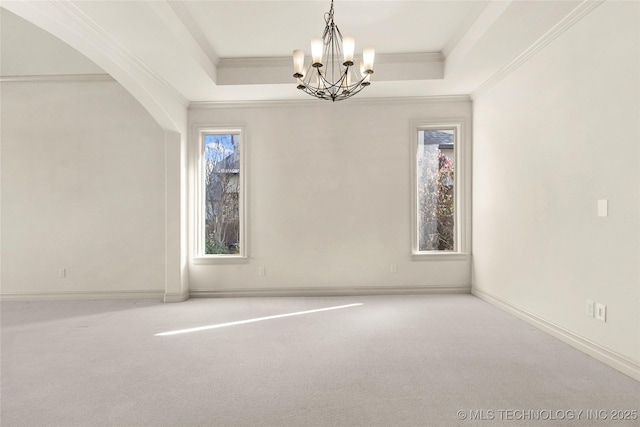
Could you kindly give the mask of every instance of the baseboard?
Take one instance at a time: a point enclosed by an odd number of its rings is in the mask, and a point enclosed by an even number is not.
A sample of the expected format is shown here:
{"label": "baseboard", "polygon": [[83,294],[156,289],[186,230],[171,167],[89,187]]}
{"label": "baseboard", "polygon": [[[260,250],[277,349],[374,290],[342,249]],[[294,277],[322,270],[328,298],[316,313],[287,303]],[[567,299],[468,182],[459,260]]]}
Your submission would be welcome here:
{"label": "baseboard", "polygon": [[293,297],[304,296],[302,297],[321,296],[353,296],[376,295],[398,295],[421,294],[469,294],[472,286],[425,286],[393,287],[389,286],[383,287],[289,287],[257,289],[257,288],[217,290],[199,289],[191,289],[189,293],[190,297]]}
{"label": "baseboard", "polygon": [[640,364],[570,331],[544,319],[504,299],[491,294],[476,287],[472,287],[472,294],[493,305],[525,321],[530,324],[596,359],[621,372],[639,381],[640,381]]}
{"label": "baseboard", "polygon": [[194,289],[181,293],[166,293],[162,291],[69,291],[47,292],[17,293],[0,293],[0,301],[68,300],[132,299],[160,299],[167,303],[186,301],[190,297],[232,297],[321,296],[350,296],[373,295],[399,295],[422,294],[471,294],[471,285],[465,286],[420,286],[398,287],[293,287],[269,288],[264,289],[252,288],[225,290]]}
{"label": "baseboard", "polygon": [[0,293],[0,301],[35,301],[58,300],[96,300],[119,299],[163,299],[164,291],[58,291],[56,292],[11,293]]}
{"label": "baseboard", "polygon": [[177,293],[165,293],[163,299],[164,303],[173,303],[186,301],[189,297],[189,291],[185,291],[187,292]]}

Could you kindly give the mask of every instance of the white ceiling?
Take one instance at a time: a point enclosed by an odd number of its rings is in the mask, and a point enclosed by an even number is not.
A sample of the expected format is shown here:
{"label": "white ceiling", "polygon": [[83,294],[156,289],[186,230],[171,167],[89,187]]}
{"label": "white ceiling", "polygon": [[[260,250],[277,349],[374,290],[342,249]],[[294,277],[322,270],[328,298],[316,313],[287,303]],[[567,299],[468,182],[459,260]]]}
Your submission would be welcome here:
{"label": "white ceiling", "polygon": [[[129,78],[146,91],[164,90],[186,102],[291,99],[304,99],[308,96],[297,90],[292,76],[291,53],[293,49],[303,49],[310,55],[309,39],[320,36],[324,26],[323,14],[330,8],[330,0],[314,1],[77,1],[59,2],[3,1],[1,6],[59,37],[124,84]],[[539,41],[578,15],[582,1],[484,1],[349,1],[335,0],[335,21],[343,33],[356,37],[356,52],[367,44],[376,47],[376,70],[370,87],[360,93],[358,97],[406,97],[472,94],[513,64],[524,52],[531,51]],[[41,74],[34,68],[57,69],[43,63],[57,60],[66,64],[60,72],[74,74],[69,64],[79,61],[66,59],[52,41],[33,44],[34,30],[29,24],[14,19],[8,29],[3,17],[2,74]],[[78,65],[76,74],[85,74],[90,67]],[[41,44],[49,46],[45,56]]]}
{"label": "white ceiling", "polygon": [[[317,1],[232,1],[184,2],[185,7],[218,55],[223,58],[287,56],[295,49],[308,50],[311,37],[320,37],[324,28],[324,13],[329,10],[330,0]],[[348,1],[336,0],[334,20],[343,33],[353,35],[360,49],[365,45],[374,45],[378,53],[441,52],[450,40],[477,18],[489,1]]]}

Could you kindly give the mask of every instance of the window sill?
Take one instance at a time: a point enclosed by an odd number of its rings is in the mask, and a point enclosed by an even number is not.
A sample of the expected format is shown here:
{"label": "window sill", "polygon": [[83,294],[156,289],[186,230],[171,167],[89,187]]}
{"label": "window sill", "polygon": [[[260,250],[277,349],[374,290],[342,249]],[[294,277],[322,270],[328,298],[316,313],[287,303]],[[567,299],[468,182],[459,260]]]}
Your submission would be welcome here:
{"label": "window sill", "polygon": [[454,252],[413,252],[411,255],[411,260],[414,261],[467,261],[470,257],[470,253]]}
{"label": "window sill", "polygon": [[249,263],[249,259],[247,256],[239,255],[218,255],[216,256],[200,256],[191,258],[191,263],[195,265],[220,264],[245,264]]}

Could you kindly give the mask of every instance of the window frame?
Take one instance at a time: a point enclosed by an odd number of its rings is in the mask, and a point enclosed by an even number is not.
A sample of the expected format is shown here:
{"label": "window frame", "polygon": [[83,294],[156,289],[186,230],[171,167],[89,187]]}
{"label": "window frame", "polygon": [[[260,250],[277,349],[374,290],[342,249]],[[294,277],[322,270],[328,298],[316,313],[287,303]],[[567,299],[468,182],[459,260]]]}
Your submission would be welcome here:
{"label": "window frame", "polygon": [[[246,223],[246,173],[246,132],[243,126],[200,126],[196,128],[197,147],[195,159],[194,190],[194,207],[193,254],[192,259],[196,264],[200,264],[228,260],[242,260],[248,258]],[[239,230],[239,254],[205,254],[205,211],[206,197],[204,176],[205,170],[205,136],[210,134],[225,135],[238,135],[240,149],[239,162],[238,188]]]}
{"label": "window frame", "polygon": [[[470,204],[470,173],[469,168],[470,148],[467,140],[465,119],[448,119],[435,121],[423,120],[414,120],[411,124],[411,179],[412,185],[411,228],[411,254],[413,259],[423,260],[432,259],[443,259],[452,260],[468,258],[470,245],[470,225],[468,221]],[[418,153],[420,142],[418,138],[419,131],[426,130],[453,130],[455,135],[454,148],[455,175],[454,184],[454,251],[423,251],[419,250],[420,227],[418,181]]]}

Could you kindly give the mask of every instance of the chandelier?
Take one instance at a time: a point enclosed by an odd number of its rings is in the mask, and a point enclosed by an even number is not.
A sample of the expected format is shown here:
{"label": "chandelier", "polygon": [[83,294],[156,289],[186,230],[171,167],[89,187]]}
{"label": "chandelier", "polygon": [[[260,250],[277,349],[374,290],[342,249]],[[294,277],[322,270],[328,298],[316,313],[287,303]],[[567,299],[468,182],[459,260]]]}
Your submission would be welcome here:
{"label": "chandelier", "polygon": [[334,22],[334,9],[332,0],[330,11],[326,13],[324,18],[326,23],[322,38],[316,38],[311,40],[312,62],[305,72],[304,63],[306,54],[301,50],[293,50],[294,77],[298,83],[297,88],[314,97],[334,101],[346,99],[356,94],[370,84],[370,78],[373,71],[374,56],[375,52],[373,47],[364,47],[362,58],[358,68],[354,67],[354,59],[355,41],[353,37],[347,36],[343,37],[338,27]]}

